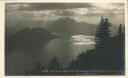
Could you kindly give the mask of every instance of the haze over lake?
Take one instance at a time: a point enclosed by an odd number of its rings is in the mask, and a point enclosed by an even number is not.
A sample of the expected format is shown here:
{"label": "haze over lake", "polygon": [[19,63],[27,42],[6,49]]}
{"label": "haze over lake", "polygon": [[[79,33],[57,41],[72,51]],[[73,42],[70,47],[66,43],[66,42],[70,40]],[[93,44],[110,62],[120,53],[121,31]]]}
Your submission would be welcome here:
{"label": "haze over lake", "polygon": [[[78,56],[77,55],[84,51],[94,48],[94,43],[95,45],[94,38],[93,36],[79,35],[74,35],[70,37],[63,37],[65,36],[57,38],[50,41],[46,44],[45,48],[43,48],[35,52],[32,51],[30,52],[20,50],[16,50],[11,52],[8,54],[7,53],[8,58],[5,60],[9,60],[7,62],[8,65],[9,63],[8,69],[11,71],[13,68],[15,74],[16,72],[16,70],[18,74],[20,69],[21,72],[20,73],[26,70],[27,69],[28,70],[32,68],[37,62],[41,62],[43,64],[48,64],[51,58],[55,56],[57,56],[62,63],[62,66],[65,67],[74,59]],[[16,63],[15,66],[12,62]],[[23,68],[24,68],[26,69],[22,69]],[[25,58],[22,58],[23,57]]]}

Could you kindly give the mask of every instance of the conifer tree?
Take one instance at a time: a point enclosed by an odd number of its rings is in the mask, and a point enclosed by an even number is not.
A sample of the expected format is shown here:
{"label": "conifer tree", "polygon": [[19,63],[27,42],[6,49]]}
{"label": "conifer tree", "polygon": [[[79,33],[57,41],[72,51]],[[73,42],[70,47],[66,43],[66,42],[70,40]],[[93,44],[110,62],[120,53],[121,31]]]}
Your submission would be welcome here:
{"label": "conifer tree", "polygon": [[98,27],[97,26],[97,31],[95,35],[96,39],[95,37],[96,46],[95,44],[96,48],[97,49],[106,48],[107,45],[110,37],[110,32],[109,34],[110,30],[109,32],[109,26],[111,26],[111,25],[108,20],[108,18],[104,19],[105,18],[101,17],[101,20]]}
{"label": "conifer tree", "polygon": [[51,59],[49,66],[49,71],[54,70],[58,70],[56,71],[60,70],[60,64],[57,57],[55,55],[55,57]]}
{"label": "conifer tree", "polygon": [[124,40],[125,42],[125,37],[124,30],[121,24],[120,25],[118,29],[117,36],[115,38],[115,46],[116,54],[115,52],[116,57],[115,55],[115,60],[119,60],[115,62],[115,66],[116,64],[115,69],[118,70],[124,70],[125,65],[124,67],[125,63],[125,59],[124,61],[125,57],[125,50],[124,52],[125,48],[125,44]]}

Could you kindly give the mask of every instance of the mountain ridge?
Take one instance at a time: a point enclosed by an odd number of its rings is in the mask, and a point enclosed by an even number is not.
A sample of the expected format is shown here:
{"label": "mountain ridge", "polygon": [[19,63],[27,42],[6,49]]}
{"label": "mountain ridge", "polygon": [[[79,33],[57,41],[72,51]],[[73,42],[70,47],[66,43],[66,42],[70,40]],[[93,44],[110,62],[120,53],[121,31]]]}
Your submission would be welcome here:
{"label": "mountain ridge", "polygon": [[6,47],[8,50],[13,49],[28,49],[28,50],[32,49],[32,50],[41,48],[41,47],[47,43],[49,41],[57,37],[58,36],[54,35],[50,32],[42,28],[27,28],[29,27],[25,28],[17,32],[10,36],[11,37],[6,38]]}
{"label": "mountain ridge", "polygon": [[75,35],[73,34],[81,35],[79,34],[86,35],[94,35],[94,34],[96,30],[96,26],[92,24],[90,24],[86,22],[78,22],[71,18],[67,17],[63,18],[61,18],[52,22],[49,26],[46,27],[46,29],[50,31],[55,33],[59,33],[63,35]]}

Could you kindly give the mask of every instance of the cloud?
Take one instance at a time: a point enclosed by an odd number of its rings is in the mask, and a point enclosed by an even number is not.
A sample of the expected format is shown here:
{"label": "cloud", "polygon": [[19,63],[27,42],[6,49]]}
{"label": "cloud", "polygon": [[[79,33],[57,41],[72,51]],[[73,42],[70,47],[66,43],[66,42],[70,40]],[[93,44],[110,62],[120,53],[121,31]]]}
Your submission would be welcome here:
{"label": "cloud", "polygon": [[79,8],[89,8],[93,6],[88,3],[6,3],[6,10],[13,10],[11,11],[16,10],[23,10],[26,11],[24,10],[29,11],[37,10],[35,11],[40,10],[50,10],[53,9],[51,10],[56,9],[61,9],[59,10],[66,9]]}
{"label": "cloud", "polygon": [[6,3],[6,23],[12,24],[18,22],[22,20],[25,22],[26,21],[35,21],[39,20],[47,22],[51,21],[56,20],[62,17],[67,17],[67,16],[72,18],[79,22],[87,21],[87,22],[95,24],[99,22],[100,21],[96,21],[102,16],[112,17],[111,18],[111,19],[115,19],[111,21],[115,23],[122,23],[124,24],[124,9],[124,4],[122,3],[90,3]]}
{"label": "cloud", "polygon": [[7,3],[6,6],[6,12],[15,11],[21,11],[26,13],[27,11],[28,13],[32,12],[38,16],[41,16],[39,15],[44,16],[42,15],[47,16],[81,16],[79,15],[83,16],[88,15],[88,16],[103,15],[113,15],[117,13],[120,14],[122,13],[123,15],[124,11],[124,4],[122,3],[89,3],[91,4],[87,3],[18,3],[20,4],[16,3]]}
{"label": "cloud", "polygon": [[124,3],[104,3],[106,4],[100,3],[96,3],[94,4],[90,4],[93,6],[92,10],[97,10],[103,12],[109,13],[110,12],[115,13],[120,12],[118,13],[124,12],[125,7],[124,9]]}
{"label": "cloud", "polygon": [[87,13],[88,9],[86,8],[74,8],[72,9],[59,10],[56,10],[52,13],[59,16],[76,16],[85,15]]}
{"label": "cloud", "polygon": [[124,8],[124,3],[92,3],[94,4],[89,4],[96,8],[107,10],[112,10],[117,9],[115,10],[120,10]]}

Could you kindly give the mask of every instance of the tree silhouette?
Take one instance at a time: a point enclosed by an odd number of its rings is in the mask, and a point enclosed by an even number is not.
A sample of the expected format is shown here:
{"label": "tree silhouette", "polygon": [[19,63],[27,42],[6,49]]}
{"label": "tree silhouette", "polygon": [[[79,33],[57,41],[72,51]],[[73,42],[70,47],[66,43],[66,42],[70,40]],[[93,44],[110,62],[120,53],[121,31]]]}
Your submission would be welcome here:
{"label": "tree silhouette", "polygon": [[47,73],[48,72],[43,72],[41,71],[46,71],[47,69],[46,65],[43,65],[39,62],[37,63],[36,64],[33,69],[32,69],[29,71],[25,71],[25,74],[28,75],[42,75]]}
{"label": "tree silhouette", "polygon": [[110,38],[110,32],[109,34],[110,30],[109,32],[109,26],[110,26],[112,25],[108,22],[108,18],[104,19],[103,18],[102,16],[101,19],[101,20],[98,27],[97,26],[97,31],[95,35],[95,39],[96,45],[95,45],[97,50],[98,49],[101,48],[99,49],[103,48],[107,48],[107,45]]}
{"label": "tree silhouette", "polygon": [[[125,41],[124,43],[125,39],[125,35],[124,32],[125,32],[121,24],[118,29],[117,35],[114,37],[115,43],[115,51],[116,49],[115,58],[116,59],[115,62],[115,66],[112,66],[117,70],[124,70],[125,65],[124,67],[125,63],[124,61],[126,60],[124,60],[125,56],[125,50],[124,52],[125,48]],[[117,59],[119,61],[116,61]]]}
{"label": "tree silhouette", "polygon": [[108,18],[105,18],[105,20],[102,16],[101,19],[99,26],[97,27],[97,31],[95,35],[95,39],[96,45],[95,43],[95,48],[91,50],[87,50],[86,52],[83,52],[77,56],[76,60],[74,60],[70,63],[68,67],[69,69],[82,70],[100,70],[101,72],[104,71],[109,72],[110,70],[112,75],[112,72],[120,74],[123,74],[120,72],[124,72],[124,55],[125,57],[124,48],[124,27],[123,29],[121,24],[120,26],[117,33],[119,33],[116,36],[112,37],[110,35],[109,26],[111,26],[111,25],[108,20]]}
{"label": "tree silhouette", "polygon": [[60,70],[60,64],[57,57],[56,56],[52,58],[49,64],[49,71],[53,70],[57,70],[55,71]]}
{"label": "tree silhouette", "polygon": [[102,16],[101,19],[101,20],[98,27],[97,26],[97,31],[95,35],[95,40],[96,44],[95,45],[95,49],[96,53],[94,57],[95,59],[94,58],[95,64],[96,67],[94,68],[102,70],[107,69],[108,69],[107,65],[108,67],[108,63],[104,60],[107,60],[110,53],[109,53],[111,49],[110,42],[111,37],[110,36],[109,26],[111,26],[111,25],[108,20],[108,18],[105,18],[105,20]]}

